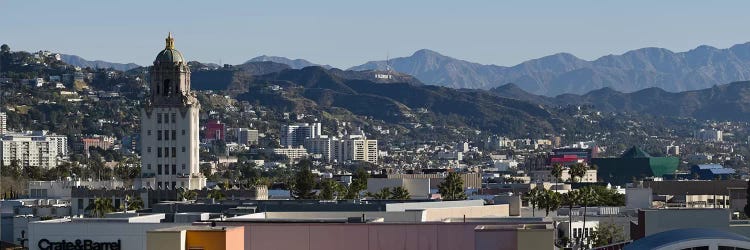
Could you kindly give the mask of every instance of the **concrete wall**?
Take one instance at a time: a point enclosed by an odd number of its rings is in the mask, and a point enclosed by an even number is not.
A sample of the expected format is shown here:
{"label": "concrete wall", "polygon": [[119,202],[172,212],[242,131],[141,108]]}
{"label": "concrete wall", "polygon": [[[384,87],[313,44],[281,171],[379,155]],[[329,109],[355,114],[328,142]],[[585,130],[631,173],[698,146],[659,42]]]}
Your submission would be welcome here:
{"label": "concrete wall", "polygon": [[522,202],[521,201],[521,196],[519,195],[498,195],[493,198],[494,205],[495,204],[508,204],[509,206],[509,216],[520,216],[520,211]]}
{"label": "concrete wall", "polygon": [[660,232],[683,228],[693,228],[697,227],[704,228],[711,228],[723,230],[728,230],[729,226],[730,211],[726,209],[661,209],[659,210],[651,209],[649,210],[641,210],[644,214],[644,221],[638,223],[644,223],[644,236],[648,236]]}
{"label": "concrete wall", "polygon": [[[371,212],[367,211],[363,212],[265,212],[265,219],[288,219],[292,220],[297,219],[345,219],[351,217],[360,217],[364,214],[366,219],[377,218],[383,218],[385,222],[419,222],[424,221],[423,211],[419,210],[409,210],[411,211],[399,212]],[[243,216],[243,218],[257,218],[256,213],[247,217]]]}
{"label": "concrete wall", "polygon": [[400,203],[396,203],[386,204],[386,211],[400,211],[420,209],[433,208],[459,207],[472,206],[480,206],[484,205],[484,200],[464,200],[462,201],[453,201],[431,202],[422,202]]}
{"label": "concrete wall", "polygon": [[653,198],[652,194],[653,192],[651,188],[626,188],[626,207],[631,209],[642,208],[650,208],[652,204]]}
{"label": "concrete wall", "polygon": [[[379,223],[363,224],[317,223],[255,223],[245,225],[245,250],[262,250],[266,249],[283,250],[295,250],[302,249],[319,250],[354,249],[387,250],[397,249],[434,250],[474,249],[474,228],[477,224],[442,224],[383,224]],[[216,223],[236,227],[239,223],[225,222]]]}
{"label": "concrete wall", "polygon": [[467,207],[432,208],[425,209],[425,221],[441,221],[450,218],[463,218],[464,216],[467,218],[496,217],[509,217],[509,206],[505,203],[500,205],[475,206]]}
{"label": "concrete wall", "polygon": [[147,233],[147,250],[185,250],[186,231],[183,230],[179,231],[152,231]]}

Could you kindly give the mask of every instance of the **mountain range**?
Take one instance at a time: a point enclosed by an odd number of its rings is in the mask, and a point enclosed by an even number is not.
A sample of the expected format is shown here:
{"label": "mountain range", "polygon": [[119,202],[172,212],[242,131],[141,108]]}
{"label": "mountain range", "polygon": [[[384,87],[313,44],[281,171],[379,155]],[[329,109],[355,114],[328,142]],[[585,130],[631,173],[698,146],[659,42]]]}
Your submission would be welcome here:
{"label": "mountain range", "polygon": [[677,92],[670,92],[654,87],[649,88],[629,93],[624,93],[607,87],[581,95],[571,94],[564,94],[553,97],[536,95],[526,92],[514,84],[507,84],[490,90],[490,92],[502,97],[520,100],[546,106],[555,105],[590,105],[596,110],[607,112],[643,114],[658,116],[687,117],[702,120],[750,121],[750,81],[742,81],[721,85],[717,85],[706,89]]}
{"label": "mountain range", "polygon": [[93,68],[110,68],[121,71],[125,71],[140,67],[139,65],[132,63],[115,63],[98,60],[92,61],[87,60],[75,55],[60,54],[62,61],[68,64],[84,68],[88,67]]}
{"label": "mountain range", "polygon": [[251,59],[244,63],[257,62],[273,62],[278,63],[285,64],[289,66],[293,69],[299,69],[311,66],[320,66],[324,68],[329,69],[334,68],[330,65],[326,65],[316,64],[311,62],[303,59],[290,59],[285,57],[273,56],[262,55]]}
{"label": "mountain range", "polygon": [[[592,61],[587,61],[566,53],[560,53],[531,60],[509,67],[481,64],[453,58],[427,49],[418,50],[410,56],[395,58],[388,61],[371,61],[361,65],[349,68],[349,71],[384,71],[390,67],[394,71],[413,76],[420,82],[430,85],[472,89],[489,89],[512,83],[526,92],[538,95],[553,96],[567,93],[574,94],[584,94],[590,91],[607,87],[617,91],[630,92],[655,87],[671,92],[695,90],[736,81],[750,80],[750,43],[735,45],[726,49],[719,49],[704,45],[689,51],[676,53],[663,48],[645,48],[629,51],[621,55],[607,55]],[[331,65],[321,65],[302,59],[291,59],[283,57],[262,55],[249,60],[245,63],[270,62],[287,65],[292,69],[300,69],[311,66],[318,66],[331,70]],[[139,66],[134,64],[124,64],[85,60],[77,56],[63,55],[63,59],[66,63],[83,67],[109,67],[122,70],[127,70]]]}
{"label": "mountain range", "polygon": [[[605,87],[620,91],[629,92],[655,87],[674,92],[700,89],[736,81],[750,80],[750,43],[735,45],[727,49],[719,49],[708,46],[700,46],[690,51],[676,53],[666,49],[656,48],[645,48],[629,51],[621,55],[607,55],[592,61],[587,61],[566,53],[561,53],[527,61],[511,67],[478,64],[442,55],[436,52],[424,49],[416,52],[412,56],[390,59],[389,64],[394,70],[412,75],[428,84],[460,88],[488,89],[512,82],[525,91],[541,95],[554,96],[565,93],[582,94]],[[386,69],[386,61],[372,61],[349,69],[359,70]]]}

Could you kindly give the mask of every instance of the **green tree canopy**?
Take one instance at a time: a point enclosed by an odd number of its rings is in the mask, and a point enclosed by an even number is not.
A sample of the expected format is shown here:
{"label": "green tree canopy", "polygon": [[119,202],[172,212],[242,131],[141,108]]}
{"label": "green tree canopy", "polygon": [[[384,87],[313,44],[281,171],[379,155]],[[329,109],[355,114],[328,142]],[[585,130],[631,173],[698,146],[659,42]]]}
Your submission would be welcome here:
{"label": "green tree canopy", "polygon": [[457,173],[451,172],[438,187],[438,188],[443,200],[465,200],[467,197],[463,187],[463,181],[461,177]]}

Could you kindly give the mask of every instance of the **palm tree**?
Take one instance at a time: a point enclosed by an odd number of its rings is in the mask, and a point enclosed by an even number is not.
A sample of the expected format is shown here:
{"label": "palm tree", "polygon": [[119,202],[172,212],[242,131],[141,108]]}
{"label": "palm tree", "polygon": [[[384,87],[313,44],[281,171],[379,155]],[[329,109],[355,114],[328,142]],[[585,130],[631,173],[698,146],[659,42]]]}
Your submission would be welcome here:
{"label": "palm tree", "polygon": [[390,188],[386,187],[375,193],[373,193],[367,192],[365,195],[374,199],[383,200],[385,200],[389,198],[391,193]]}
{"label": "palm tree", "polygon": [[547,191],[543,191],[541,196],[540,203],[540,208],[544,208],[545,210],[545,217],[548,217],[550,211],[556,211],[561,205],[561,201],[560,194],[557,192],[550,190],[545,190]]}
{"label": "palm tree", "polygon": [[134,196],[126,195],[125,198],[125,203],[123,207],[125,211],[132,210],[137,210],[141,209],[145,206],[144,205],[143,201],[140,196]]}
{"label": "palm tree", "polygon": [[584,207],[583,220],[583,230],[582,230],[584,233],[582,238],[585,236],[588,244],[588,238],[585,232],[586,232],[586,217],[587,207],[592,204],[594,204],[597,202],[598,198],[597,192],[592,188],[588,186],[580,189],[580,204]]}
{"label": "palm tree", "polygon": [[104,217],[105,214],[109,213],[114,211],[114,207],[111,199],[105,198],[95,198],[94,202],[89,204],[86,209],[86,210],[91,211],[91,215],[99,218]]}
{"label": "palm tree", "polygon": [[551,171],[551,175],[555,178],[555,185],[557,191],[558,186],[557,188],[558,182],[559,182],[563,172],[563,167],[559,164],[555,164],[552,169]]}
{"label": "palm tree", "polygon": [[410,195],[408,191],[408,190],[403,187],[399,186],[400,187],[396,187],[391,190],[391,197],[389,198],[396,200],[406,200],[410,199]]}
{"label": "palm tree", "polygon": [[569,191],[569,192],[562,194],[561,200],[563,205],[567,205],[569,209],[569,233],[571,236],[571,240],[572,238],[572,210],[573,206],[580,203],[580,195],[579,191],[575,190],[574,190]]}
{"label": "palm tree", "polygon": [[578,180],[582,181],[587,171],[587,169],[586,165],[582,164],[581,162],[570,167],[569,171],[570,179],[571,177],[571,182],[576,182],[576,177],[580,177],[579,178]]}
{"label": "palm tree", "polygon": [[207,198],[217,200],[217,201],[220,200],[224,199],[226,196],[224,193],[219,190],[212,190],[207,194]]}
{"label": "palm tree", "polygon": [[541,200],[541,196],[543,195],[544,190],[541,186],[537,186],[526,194],[525,198],[532,207],[532,215],[534,218],[536,207],[539,205]]}

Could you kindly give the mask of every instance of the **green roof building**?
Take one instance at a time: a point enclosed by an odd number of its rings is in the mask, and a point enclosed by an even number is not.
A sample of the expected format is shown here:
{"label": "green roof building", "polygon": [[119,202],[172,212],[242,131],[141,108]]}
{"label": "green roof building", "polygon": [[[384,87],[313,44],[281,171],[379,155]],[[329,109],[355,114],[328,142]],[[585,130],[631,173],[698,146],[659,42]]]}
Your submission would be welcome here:
{"label": "green roof building", "polygon": [[598,171],[597,175],[606,182],[616,185],[623,185],[633,180],[633,178],[641,179],[645,177],[661,177],[665,175],[670,175],[675,173],[679,164],[679,158],[675,157],[654,157],[641,149],[634,146],[621,155],[619,158],[593,158],[590,162],[598,167]]}

